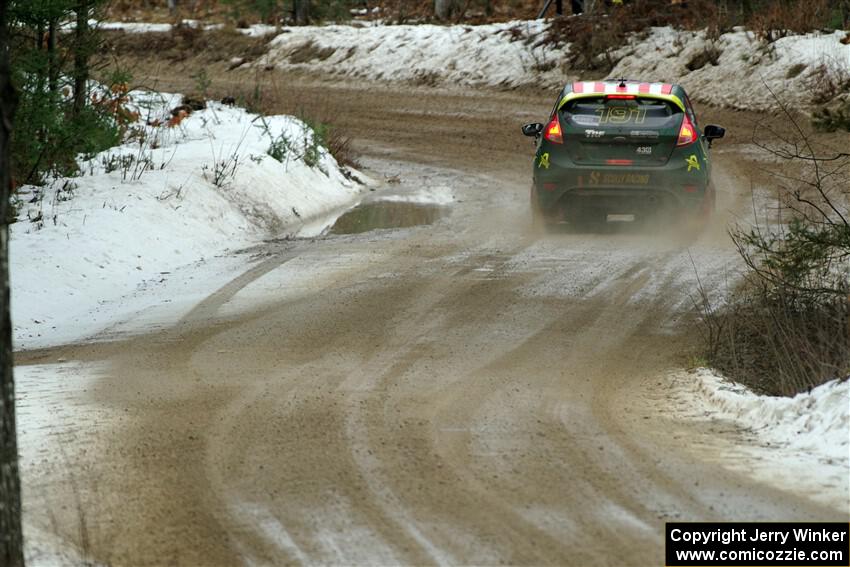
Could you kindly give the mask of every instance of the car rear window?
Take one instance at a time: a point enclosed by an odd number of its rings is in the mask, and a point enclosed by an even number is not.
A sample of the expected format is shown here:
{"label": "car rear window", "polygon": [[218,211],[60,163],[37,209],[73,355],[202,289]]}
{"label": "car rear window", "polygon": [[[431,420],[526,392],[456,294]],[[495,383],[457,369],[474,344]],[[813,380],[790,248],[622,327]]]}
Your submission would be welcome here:
{"label": "car rear window", "polygon": [[627,126],[641,126],[649,128],[661,128],[669,126],[674,119],[678,119],[681,110],[671,102],[650,98],[617,99],[602,96],[593,98],[581,98],[570,101],[561,109],[562,117],[579,127],[612,128]]}

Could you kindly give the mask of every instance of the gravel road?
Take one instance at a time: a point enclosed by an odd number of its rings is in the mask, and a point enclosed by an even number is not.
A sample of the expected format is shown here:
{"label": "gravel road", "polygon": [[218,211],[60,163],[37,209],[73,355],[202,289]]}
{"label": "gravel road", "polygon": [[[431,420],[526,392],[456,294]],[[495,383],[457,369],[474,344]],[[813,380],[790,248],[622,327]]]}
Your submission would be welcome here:
{"label": "gravel road", "polygon": [[[696,283],[694,264],[706,285],[717,291],[737,267],[724,225],[749,203],[748,163],[734,134],[714,152],[719,214],[699,238],[656,227],[542,235],[530,229],[527,202],[532,146],[519,132],[519,124],[546,116],[550,95],[354,87],[294,77],[284,88],[285,108],[327,113],[353,137],[365,168],[376,178],[398,176],[370,197],[452,195],[453,201],[432,225],[270,242],[244,253],[247,271],[203,300],[175,326],[151,333],[21,355],[19,364],[62,358],[99,364],[99,378],[83,397],[104,419],[91,425],[90,443],[69,458],[63,474],[74,480],[75,494],[45,481],[43,489],[60,533],[78,541],[82,506],[88,554],[114,565],[448,564],[663,565],[663,522],[673,520],[847,520],[844,514],[761,483],[723,466],[720,449],[741,439],[728,423],[696,424],[675,418],[665,373],[685,365],[698,348],[691,309]],[[176,77],[160,79],[160,88],[185,88]],[[708,117],[736,121],[737,115],[706,109]]]}

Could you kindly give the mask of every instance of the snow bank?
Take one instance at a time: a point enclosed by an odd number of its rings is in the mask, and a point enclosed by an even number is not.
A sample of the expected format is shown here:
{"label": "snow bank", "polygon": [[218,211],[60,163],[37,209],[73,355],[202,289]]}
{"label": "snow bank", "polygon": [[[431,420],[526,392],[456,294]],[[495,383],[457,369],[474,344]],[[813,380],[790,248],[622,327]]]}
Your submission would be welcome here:
{"label": "snow bank", "polygon": [[[785,37],[770,44],[758,42],[751,32],[737,31],[725,34],[715,41],[708,40],[704,32],[677,31],[668,27],[654,29],[647,38],[639,41],[633,40],[630,46],[619,53],[620,60],[611,73],[611,77],[651,78],[655,80],[681,83],[694,99],[720,106],[742,109],[766,110],[777,107],[771,90],[785,102],[808,105],[813,96],[819,74],[825,71],[835,76],[850,78],[850,45],[840,43],[846,33],[812,34]],[[708,61],[708,53],[712,55],[715,62]]]}
{"label": "snow bank", "polygon": [[[239,31],[254,36],[277,34],[271,41],[269,52],[252,65],[378,81],[395,81],[431,85],[513,88],[524,86],[559,89],[567,82],[588,78],[588,73],[568,67],[571,46],[540,45],[550,25],[544,20],[516,20],[511,22],[481,25],[385,25],[380,22],[288,27],[254,26]],[[847,32],[819,33],[785,37],[768,44],[757,39],[753,33],[739,29],[711,40],[704,31],[683,31],[665,27],[651,29],[648,34],[636,35],[612,57],[618,62],[608,77],[681,83],[696,101],[739,109],[768,110],[777,107],[771,89],[786,102],[808,107],[816,90],[822,90],[820,76],[826,71],[837,84],[850,79],[850,45],[841,43]],[[100,22],[100,29],[119,29],[133,33],[171,30],[170,24]],[[201,25],[188,19],[184,25]],[[203,29],[215,29],[221,25],[210,25]]]}
{"label": "snow bank", "polygon": [[[139,128],[145,142],[136,141],[108,150],[81,164],[81,176],[56,180],[48,188],[24,187],[19,194],[25,203],[18,222],[11,226],[12,313],[16,348],[31,348],[65,342],[97,332],[101,323],[110,321],[108,314],[93,316],[94,309],[163,279],[176,269],[278,235],[299,223],[352,201],[361,192],[325,150],[311,143],[311,130],[292,116],[259,117],[240,109],[213,103],[170,128],[165,122],[181,99],[180,95],[133,93],[133,100],[142,117]],[[278,146],[280,161],[267,154],[274,141]]]}
{"label": "snow bank", "polygon": [[[273,65],[283,70],[296,70],[372,80],[471,86],[512,87],[531,85],[543,88],[558,88],[579,77],[579,72],[566,67],[570,46],[556,47],[539,45],[548,27],[546,21],[534,20],[475,26],[401,25],[297,27],[287,28],[272,40],[269,53],[255,63],[260,66]],[[844,32],[787,37],[770,44],[761,43],[750,32],[736,31],[722,35],[717,41],[709,41],[704,32],[677,31],[667,27],[654,29],[645,38],[633,40],[614,56],[620,60],[608,77],[677,82],[688,88],[693,98],[702,102],[745,109],[767,109],[776,105],[765,84],[790,102],[807,103],[811,100],[814,80],[821,67],[840,75],[850,69],[850,45],[841,44]],[[711,49],[715,63],[704,60]]]}
{"label": "snow bank", "polygon": [[850,380],[840,381],[834,380],[820,386],[807,393],[802,393],[792,398],[757,395],[742,385],[734,384],[706,369],[700,369],[697,374],[696,386],[711,406],[724,418],[730,418],[758,434],[763,439],[792,451],[807,454],[823,462],[843,462],[846,466],[850,457]]}
{"label": "snow bank", "polygon": [[[748,463],[754,466],[756,475],[793,490],[799,490],[814,498],[838,507],[846,511],[850,505],[848,501],[848,484],[850,480],[850,380],[840,381],[834,380],[792,398],[757,395],[742,385],[734,384],[706,369],[698,369],[696,373],[677,376],[675,380],[681,390],[680,400],[699,419],[728,420],[754,436],[746,450],[755,460]],[[730,459],[729,463],[737,463],[738,459]]]}
{"label": "snow bank", "polygon": [[[271,64],[283,70],[298,70],[385,81],[406,81],[424,84],[443,83],[457,85],[514,87],[537,82],[546,67],[553,67],[562,55],[560,51],[531,46],[531,42],[542,36],[547,26],[543,19],[474,26],[460,25],[383,25],[365,26],[347,25],[309,26],[284,28],[283,33],[272,40],[269,53],[255,64],[262,66]],[[548,84],[560,82],[553,77]]]}

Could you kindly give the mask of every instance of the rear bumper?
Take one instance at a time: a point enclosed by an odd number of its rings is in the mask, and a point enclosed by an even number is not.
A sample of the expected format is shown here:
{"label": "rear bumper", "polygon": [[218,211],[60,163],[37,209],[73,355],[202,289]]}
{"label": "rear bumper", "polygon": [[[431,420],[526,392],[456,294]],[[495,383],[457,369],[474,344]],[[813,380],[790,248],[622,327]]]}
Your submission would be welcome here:
{"label": "rear bumper", "polygon": [[689,167],[683,159],[681,164],[672,160],[662,167],[580,166],[563,167],[554,163],[547,169],[535,168],[533,199],[540,212],[551,218],[567,218],[571,212],[590,209],[615,214],[634,214],[644,216],[658,212],[690,211],[699,212],[705,208],[709,196],[706,171]]}

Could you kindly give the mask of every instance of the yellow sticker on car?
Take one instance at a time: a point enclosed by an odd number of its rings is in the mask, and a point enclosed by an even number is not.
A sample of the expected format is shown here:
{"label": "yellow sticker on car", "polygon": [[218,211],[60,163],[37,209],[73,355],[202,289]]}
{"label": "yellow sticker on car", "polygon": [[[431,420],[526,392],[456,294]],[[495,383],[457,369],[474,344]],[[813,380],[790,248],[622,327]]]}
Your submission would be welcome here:
{"label": "yellow sticker on car", "polygon": [[690,172],[694,169],[701,170],[701,166],[699,162],[698,157],[694,154],[685,159],[688,167],[687,171]]}
{"label": "yellow sticker on car", "polygon": [[540,159],[539,157],[538,167],[546,169],[548,169],[550,165],[549,158],[549,152],[541,154]]}

